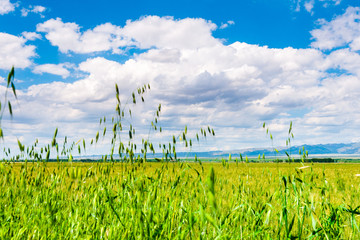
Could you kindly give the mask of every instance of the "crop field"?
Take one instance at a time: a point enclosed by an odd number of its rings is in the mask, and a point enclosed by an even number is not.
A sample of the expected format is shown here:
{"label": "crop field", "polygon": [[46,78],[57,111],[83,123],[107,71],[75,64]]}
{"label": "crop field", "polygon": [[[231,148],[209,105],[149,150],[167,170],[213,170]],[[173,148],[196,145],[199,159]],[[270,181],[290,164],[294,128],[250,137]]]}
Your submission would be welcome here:
{"label": "crop field", "polygon": [[356,176],[360,171],[360,164],[327,164],[267,163],[210,163],[202,162],[134,163],[48,163],[0,163],[0,239],[7,239],[136,239],[303,239],[359,239],[360,189],[360,177]]}

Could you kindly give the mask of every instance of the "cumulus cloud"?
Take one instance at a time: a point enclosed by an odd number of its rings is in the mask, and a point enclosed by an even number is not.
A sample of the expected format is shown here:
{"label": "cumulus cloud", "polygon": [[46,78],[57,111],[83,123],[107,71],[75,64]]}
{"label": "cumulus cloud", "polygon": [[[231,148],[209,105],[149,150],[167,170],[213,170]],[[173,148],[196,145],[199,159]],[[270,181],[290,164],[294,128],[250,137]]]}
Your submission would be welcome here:
{"label": "cumulus cloud", "polygon": [[53,46],[57,46],[61,52],[66,53],[70,51],[77,53],[87,53],[105,51],[112,50],[115,52],[119,52],[118,48],[126,45],[124,40],[118,37],[119,27],[113,25],[109,23],[100,25],[91,30],[88,30],[83,33],[80,32],[80,27],[75,23],[63,23],[61,19],[57,18],[58,19],[51,19],[41,24],[37,24],[37,31],[46,33],[45,37],[50,41]]}
{"label": "cumulus cloud", "polygon": [[314,6],[315,1],[314,0],[310,0],[310,1],[305,2],[304,6],[307,12],[314,14],[313,13],[312,8],[313,10]]}
{"label": "cumulus cloud", "polygon": [[170,17],[147,16],[135,21],[127,21],[126,25],[122,28],[108,23],[100,25],[92,29],[81,32],[81,28],[75,23],[64,23],[60,18],[52,19],[37,25],[37,32],[45,32],[45,37],[50,41],[52,45],[57,46],[61,52],[66,53],[70,51],[77,53],[88,53],[106,51],[112,50],[115,53],[122,53],[121,48],[134,46],[143,49],[147,49],[152,47],[163,48],[198,48],[218,44],[220,41],[212,37],[211,32],[216,29],[216,25],[203,19],[192,19],[188,18],[179,20],[175,20]]}
{"label": "cumulus cloud", "polygon": [[220,29],[224,29],[230,26],[230,25],[234,25],[236,23],[234,21],[230,20],[225,23],[222,23],[220,27],[219,26]]}
{"label": "cumulus cloud", "polygon": [[32,12],[37,13],[41,13],[45,11],[47,9],[45,7],[37,5],[38,6],[33,6],[32,8]]}
{"label": "cumulus cloud", "polygon": [[127,37],[135,40],[135,45],[141,48],[145,49],[153,47],[164,48],[169,48],[190,49],[216,45],[220,42],[212,36],[212,32],[218,27],[214,23],[198,18],[188,18],[176,20],[172,17],[147,16],[135,21],[127,21],[123,29],[122,33]]}
{"label": "cumulus cloud", "polygon": [[329,22],[321,18],[318,22],[321,27],[310,32],[314,40],[310,46],[323,50],[330,50],[339,47],[343,47],[348,45],[354,50],[360,50],[360,7],[348,7],[343,15],[338,16]]}
{"label": "cumulus cloud", "polygon": [[299,0],[293,0],[293,7],[296,12],[300,12],[303,8],[312,15],[314,14],[314,12],[313,10],[315,5],[320,5],[325,8],[327,8],[331,6],[336,6],[340,4],[341,2],[341,0],[306,0],[305,1]]}
{"label": "cumulus cloud", "polygon": [[[105,24],[84,31],[75,23],[63,23],[61,19],[53,19],[38,25],[37,30],[45,33],[45,37],[62,52],[88,53],[102,51],[116,51],[129,46],[143,49],[140,53],[134,54],[127,62],[121,63],[101,57],[92,57],[78,65],[77,69],[87,75],[71,83],[59,82],[36,84],[19,92],[19,104],[21,108],[15,110],[15,114],[27,124],[33,123],[42,128],[42,118],[47,120],[47,128],[61,125],[69,135],[75,138],[80,136],[91,137],[98,117],[113,114],[115,105],[114,90],[115,83],[119,85],[122,104],[126,103],[131,92],[143,84],[151,83],[151,91],[146,97],[145,104],[133,109],[133,117],[134,125],[148,132],[145,125],[151,121],[154,115],[154,108],[158,103],[162,103],[162,115],[160,119],[165,134],[189,124],[193,130],[211,124],[219,134],[216,138],[221,149],[226,142],[231,149],[242,148],[243,137],[254,139],[253,146],[263,146],[266,139],[260,129],[263,121],[269,123],[275,136],[285,140],[288,125],[291,119],[295,126],[295,136],[309,143],[318,143],[335,136],[336,141],[348,141],[351,132],[360,126],[359,115],[356,107],[360,104],[360,73],[358,69],[360,58],[358,53],[347,47],[327,53],[315,48],[299,49],[289,47],[281,49],[238,42],[226,45],[211,35],[217,26],[203,19],[185,19],[179,20],[150,16],[134,21],[128,21],[124,27]],[[34,67],[34,72],[56,74],[64,77],[68,76],[70,67],[66,65],[45,64]],[[347,130],[338,126],[347,125]]]}
{"label": "cumulus cloud", "polygon": [[31,45],[26,45],[26,39],[22,37],[18,37],[10,34],[4,33],[0,33],[0,69],[8,69],[12,67],[12,66],[16,66],[16,68],[24,68],[29,67],[32,63],[31,58],[36,56],[35,50],[35,46]]}
{"label": "cumulus cloud", "polygon": [[37,39],[41,39],[41,35],[35,32],[28,32],[26,31],[21,34],[23,35],[25,39],[32,41]]}
{"label": "cumulus cloud", "polygon": [[329,7],[327,6],[335,5],[335,6],[340,4],[342,0],[320,0],[320,2],[322,2],[324,7]]}
{"label": "cumulus cloud", "polygon": [[38,74],[47,73],[48,73],[60,76],[65,79],[66,78],[70,75],[70,71],[66,68],[71,67],[69,64],[44,64],[42,65],[38,65],[34,67],[33,72]]}
{"label": "cumulus cloud", "polygon": [[[315,102],[319,99],[316,87],[319,83],[319,79],[324,68],[323,64],[324,58],[322,53],[313,49],[274,49],[237,42],[227,46],[222,44],[198,49],[151,49],[140,54],[122,64],[99,57],[89,59],[78,66],[81,71],[88,73],[87,77],[72,83],[57,82],[31,86],[24,94],[27,106],[33,103],[40,104],[46,116],[40,116],[51,121],[61,121],[63,117],[62,113],[68,112],[69,118],[73,121],[88,121],[89,116],[112,114],[114,106],[114,83],[119,85],[122,99],[126,102],[127,97],[135,87],[147,83],[151,84],[150,96],[146,100],[147,109],[134,110],[134,115],[141,114],[139,118],[134,117],[135,125],[144,127],[140,124],[147,119],[150,123],[153,109],[148,106],[157,106],[157,102],[163,104],[163,114],[164,130],[168,127],[180,129],[186,124],[190,125],[194,128],[210,124],[216,127],[221,131],[233,127],[239,128],[240,133],[246,128],[257,128],[256,123],[261,121],[274,119],[289,111],[306,107],[309,102]],[[40,118],[39,113],[31,113],[26,110],[26,118]],[[53,113],[59,108],[59,114]]]}
{"label": "cumulus cloud", "polygon": [[6,14],[15,10],[15,5],[13,4],[8,0],[0,0],[0,15],[2,15]]}
{"label": "cumulus cloud", "polygon": [[29,8],[22,8],[21,10],[21,14],[23,17],[27,17],[29,13],[33,13],[38,14],[43,18],[44,18],[44,15],[42,13],[46,11],[46,8],[42,6],[39,5],[33,6],[30,5]]}

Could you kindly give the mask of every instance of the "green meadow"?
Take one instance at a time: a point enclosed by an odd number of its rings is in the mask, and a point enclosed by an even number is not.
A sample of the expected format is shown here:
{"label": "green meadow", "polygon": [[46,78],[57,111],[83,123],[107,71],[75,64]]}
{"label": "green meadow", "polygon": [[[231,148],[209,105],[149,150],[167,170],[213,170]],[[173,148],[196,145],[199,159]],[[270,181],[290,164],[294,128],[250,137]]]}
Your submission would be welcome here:
{"label": "green meadow", "polygon": [[29,239],[275,239],[358,239],[360,235],[359,223],[360,205],[360,177],[356,176],[360,171],[360,164],[313,164],[305,165],[293,163],[191,163],[181,162],[153,163],[71,163],[1,163],[0,168],[0,239]]}

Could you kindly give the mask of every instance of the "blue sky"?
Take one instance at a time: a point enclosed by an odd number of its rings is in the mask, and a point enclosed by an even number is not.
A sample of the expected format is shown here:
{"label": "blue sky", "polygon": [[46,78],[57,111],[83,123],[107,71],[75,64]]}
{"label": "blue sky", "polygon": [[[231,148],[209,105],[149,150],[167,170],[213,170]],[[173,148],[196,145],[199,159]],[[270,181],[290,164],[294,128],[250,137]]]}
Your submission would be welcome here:
{"label": "blue sky", "polygon": [[[274,134],[276,145],[284,145],[289,122],[294,121],[295,144],[303,144],[359,141],[357,130],[360,126],[358,113],[360,82],[360,14],[359,1],[341,0],[286,0],[218,1],[212,0],[190,1],[60,1],[24,1],[0,0],[0,76],[4,78],[13,64],[16,69],[16,85],[19,92],[19,99],[14,109],[14,119],[3,119],[6,136],[5,143],[11,145],[18,138],[29,145],[38,137],[45,145],[57,126],[60,136],[68,136],[75,141],[79,138],[89,139],[98,131],[97,119],[102,116],[112,116],[114,107],[113,83],[119,83],[123,99],[137,86],[149,82],[153,87],[145,105],[133,110],[140,115],[132,120],[139,129],[139,139],[147,134],[148,125],[154,110],[151,106],[162,103],[164,111],[161,120],[165,130],[162,136],[154,134],[154,140],[165,141],[173,133],[178,132],[187,124],[191,133],[204,126],[211,125],[217,131],[217,137],[196,148],[200,150],[232,149],[269,146],[269,141],[261,127],[265,120]],[[92,151],[99,152],[106,151],[106,140]]]}

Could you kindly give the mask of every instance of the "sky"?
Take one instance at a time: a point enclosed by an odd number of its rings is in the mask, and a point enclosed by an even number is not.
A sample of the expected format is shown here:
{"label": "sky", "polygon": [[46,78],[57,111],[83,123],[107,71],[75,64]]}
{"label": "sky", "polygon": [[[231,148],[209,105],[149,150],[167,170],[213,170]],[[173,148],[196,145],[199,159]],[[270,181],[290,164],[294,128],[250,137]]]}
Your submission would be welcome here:
{"label": "sky", "polygon": [[[237,1],[228,0],[138,1],[67,1],[24,1],[0,0],[0,90],[3,97],[6,88],[5,79],[11,67],[15,66],[15,83],[19,99],[10,98],[13,104],[13,119],[5,114],[1,122],[5,137],[0,145],[7,147],[16,147],[17,139],[29,146],[37,139],[44,145],[49,143],[57,127],[59,139],[65,136],[74,141],[84,138],[88,143],[100,128],[98,119],[105,116],[109,119],[116,113],[115,82],[119,87],[121,100],[124,104],[133,91],[144,84],[150,84],[151,88],[145,95],[145,104],[128,105],[133,113],[130,120],[137,132],[135,142],[150,136],[153,141],[168,142],[173,134],[177,135],[187,126],[191,137],[203,127],[212,126],[217,136],[204,139],[193,147],[192,151],[229,150],[256,147],[270,147],[272,143],[261,125],[265,122],[273,136],[275,146],[285,145],[290,122],[293,122],[294,145],[308,144],[345,143],[360,141],[360,4],[359,0],[259,0]],[[159,122],[163,130],[162,134],[149,131],[158,103],[162,106]],[[89,153],[104,153],[110,149],[106,137],[89,151]]]}

